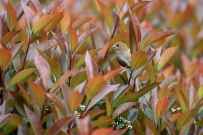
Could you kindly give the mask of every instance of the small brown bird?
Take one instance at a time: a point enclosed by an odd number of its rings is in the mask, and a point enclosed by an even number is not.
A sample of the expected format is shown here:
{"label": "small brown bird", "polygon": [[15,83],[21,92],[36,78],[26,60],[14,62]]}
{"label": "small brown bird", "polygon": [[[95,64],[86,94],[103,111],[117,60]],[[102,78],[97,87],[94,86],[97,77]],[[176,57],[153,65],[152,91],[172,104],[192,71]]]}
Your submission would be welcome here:
{"label": "small brown bird", "polygon": [[128,48],[124,43],[119,42],[115,43],[112,47],[113,47],[115,52],[116,52],[118,62],[121,66],[126,67],[131,67],[131,53],[129,48],[128,50]]}

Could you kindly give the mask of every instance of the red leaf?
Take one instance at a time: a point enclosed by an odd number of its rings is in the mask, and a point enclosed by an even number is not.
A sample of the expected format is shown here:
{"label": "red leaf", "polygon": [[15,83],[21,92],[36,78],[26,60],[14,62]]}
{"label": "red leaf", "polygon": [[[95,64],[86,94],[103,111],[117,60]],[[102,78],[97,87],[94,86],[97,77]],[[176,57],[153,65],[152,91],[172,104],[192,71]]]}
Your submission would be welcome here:
{"label": "red leaf", "polygon": [[93,129],[93,127],[90,121],[90,117],[88,116],[82,119],[76,119],[76,121],[79,132],[80,135],[90,135],[92,133]]}

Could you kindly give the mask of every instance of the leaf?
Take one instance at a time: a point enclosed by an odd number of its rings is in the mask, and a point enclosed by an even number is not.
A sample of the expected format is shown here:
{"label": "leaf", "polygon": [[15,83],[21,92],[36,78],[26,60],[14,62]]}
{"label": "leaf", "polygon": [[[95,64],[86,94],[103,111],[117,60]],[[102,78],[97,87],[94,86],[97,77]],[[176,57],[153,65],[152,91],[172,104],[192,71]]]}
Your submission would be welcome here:
{"label": "leaf", "polygon": [[162,31],[157,33],[151,37],[145,42],[141,48],[143,49],[144,48],[151,44],[156,42],[167,37],[177,33],[180,31],[172,31],[168,30],[166,31]]}
{"label": "leaf", "polygon": [[183,134],[186,135],[190,135],[195,134],[196,130],[196,128],[194,124],[195,119],[193,119],[183,125],[182,130],[181,128],[180,134],[183,135]]}
{"label": "leaf", "polygon": [[162,99],[157,102],[156,109],[156,116],[157,120],[161,119],[162,116],[166,113],[169,103],[168,99],[166,97]]}
{"label": "leaf", "polygon": [[157,134],[155,125],[152,121],[145,117],[143,121],[145,125],[149,128],[151,132],[155,135]]}
{"label": "leaf", "polygon": [[121,11],[126,1],[127,0],[117,0],[116,3],[116,5],[119,11]]}
{"label": "leaf", "polygon": [[34,100],[36,100],[37,104],[40,108],[40,110],[42,110],[45,102],[45,97],[46,99],[45,94],[45,90],[39,85],[35,83],[30,79],[29,78],[28,82],[30,89],[31,93],[33,96]]}
{"label": "leaf", "polygon": [[32,128],[35,135],[42,135],[43,133],[43,129],[42,128],[40,119],[37,117],[37,115],[28,108],[25,106],[24,107],[25,111],[28,119],[30,123]]}
{"label": "leaf", "polygon": [[164,120],[170,129],[173,134],[175,135],[176,134],[174,125],[172,123],[169,119],[164,116],[163,115]]}
{"label": "leaf", "polygon": [[112,71],[111,71],[105,75],[104,76],[104,80],[107,81],[112,78],[118,74],[122,71],[123,71],[124,68],[118,68],[116,69]]}
{"label": "leaf", "polygon": [[171,47],[166,49],[162,54],[158,63],[157,70],[160,71],[168,61],[174,54],[177,50],[179,46],[178,44],[177,46]]}
{"label": "leaf", "polygon": [[102,116],[97,119],[97,120],[92,122],[94,128],[97,127],[104,127],[109,125],[113,120],[110,116]]}
{"label": "leaf", "polygon": [[71,115],[73,116],[68,116],[59,120],[53,124],[53,125],[49,127],[45,133],[45,135],[47,135],[54,134],[52,135],[58,134],[60,130],[62,130],[63,127],[68,124],[73,120],[75,119],[75,116]]}
{"label": "leaf", "polygon": [[2,39],[7,32],[7,26],[3,18],[0,16],[0,41],[2,41]]}
{"label": "leaf", "polygon": [[11,80],[8,85],[8,88],[12,87],[14,85],[19,82],[22,83],[26,82],[29,77],[33,74],[36,69],[37,68],[28,68],[26,69],[25,69],[16,74]]}
{"label": "leaf", "polygon": [[29,135],[29,131],[20,125],[18,125],[18,130],[17,135]]}
{"label": "leaf", "polygon": [[19,87],[23,95],[23,96],[27,102],[29,106],[31,103],[31,102],[29,94],[28,94],[26,89],[24,85],[22,83],[18,83],[18,87]]}
{"label": "leaf", "polygon": [[114,119],[120,115],[127,110],[134,106],[137,102],[127,102],[125,103],[124,103],[118,106],[114,111],[112,115],[113,120]]}
{"label": "leaf", "polygon": [[83,18],[83,16],[78,18],[73,22],[73,24],[72,25],[74,29],[78,29],[80,26],[89,21],[93,18],[91,17],[84,16]]}
{"label": "leaf", "polygon": [[49,92],[52,93],[63,83],[67,78],[68,80],[68,76],[69,78],[76,70],[77,69],[73,69],[63,74],[63,76],[61,77],[54,83]]}
{"label": "leaf", "polygon": [[19,43],[14,45],[8,49],[9,51],[12,55],[12,59],[11,62],[14,58],[15,60],[15,58],[21,51],[23,43]]}
{"label": "leaf", "polygon": [[[85,62],[86,54],[84,54],[79,60],[76,65],[76,68],[78,68],[84,64]],[[91,57],[95,55],[95,53],[96,55],[98,51],[102,49],[100,48],[98,49],[93,49],[89,51],[89,54]]]}
{"label": "leaf", "polygon": [[10,62],[12,58],[12,54],[6,49],[5,48],[1,48],[0,51],[0,66],[1,68],[5,68],[7,65],[8,67],[8,65]]}
{"label": "leaf", "polygon": [[110,102],[108,98],[106,96],[106,106],[107,116],[111,116],[112,112],[112,107]]}
{"label": "leaf", "polygon": [[54,94],[47,94],[49,93],[46,94],[48,98],[50,98],[53,103],[54,101],[54,103],[60,111],[64,116],[66,115],[65,108],[63,104],[59,98]]}
{"label": "leaf", "polygon": [[38,71],[39,72],[42,79],[42,82],[45,89],[48,83],[51,79],[50,74],[50,68],[47,62],[46,63],[46,59],[45,61],[41,56],[37,55],[35,55],[34,60],[34,62]]}
{"label": "leaf", "polygon": [[71,50],[73,51],[77,46],[78,42],[78,36],[76,32],[71,25],[68,30],[68,34],[69,42],[71,46]]}
{"label": "leaf", "polygon": [[193,109],[190,110],[188,110],[184,112],[183,113],[177,120],[176,126],[179,132],[180,131],[181,131],[182,128],[184,124],[191,120],[192,117],[193,119],[194,111]]}
{"label": "leaf", "polygon": [[132,101],[136,101],[137,100],[144,95],[156,87],[160,85],[160,83],[156,82],[157,83],[153,83],[148,85],[141,89],[137,92],[136,93],[128,94],[123,97],[120,99],[118,98],[115,102],[114,100],[113,107],[115,107],[120,104],[125,102]]}
{"label": "leaf", "polygon": [[[103,86],[99,92],[90,102],[86,110],[86,112],[93,106],[103,98],[109,93],[115,90],[115,88],[116,90],[119,85],[106,85],[104,86]],[[85,112],[84,113],[85,115]]]}
{"label": "leaf", "polygon": [[48,32],[54,29],[59,23],[63,17],[63,13],[61,12],[57,13],[51,14],[56,16],[55,17],[54,20],[44,27],[45,31]]}
{"label": "leaf", "polygon": [[98,76],[98,72],[99,70],[97,65],[94,60],[90,57],[89,53],[87,50],[85,59],[86,69],[88,81],[89,80],[93,78]]}
{"label": "leaf", "polygon": [[26,116],[24,111],[23,108],[23,104],[27,104],[26,103],[23,97],[18,93],[14,91],[9,90],[8,93],[9,91],[9,96],[15,107],[19,114],[23,115],[21,116]]}
{"label": "leaf", "polygon": [[68,98],[70,108],[73,114],[74,114],[76,110],[77,110],[79,106],[82,102],[83,101],[83,97],[82,94],[77,91],[75,91],[69,95]]}
{"label": "leaf", "polygon": [[20,32],[20,30],[16,31],[11,31],[7,33],[3,36],[2,41],[3,44],[7,44],[12,38]]}
{"label": "leaf", "polygon": [[140,25],[139,21],[134,13],[129,9],[130,16],[134,31],[135,35],[136,42],[137,48],[138,50],[138,48],[141,43],[142,38]]}
{"label": "leaf", "polygon": [[90,135],[93,129],[92,125],[90,121],[90,117],[88,116],[82,119],[76,119],[77,127],[79,131],[79,134],[82,135]]}
{"label": "leaf", "polygon": [[203,85],[201,85],[198,90],[198,97],[200,100],[203,96]]}
{"label": "leaf", "polygon": [[82,118],[89,117],[91,118],[89,119],[91,119],[105,112],[107,110],[95,109],[94,110],[90,110],[83,115]]}
{"label": "leaf", "polygon": [[196,99],[196,91],[192,83],[190,83],[190,84],[187,88],[187,97],[188,105],[189,109],[192,109],[194,106]]}
{"label": "leaf", "polygon": [[30,7],[26,5],[23,1],[21,1],[21,5],[23,9],[24,13],[27,23],[28,29],[31,30],[31,20],[33,16],[33,12]]}
{"label": "leaf", "polygon": [[97,0],[97,4],[98,3],[103,14],[109,28],[110,29],[112,29],[113,25],[113,21],[114,23],[112,15],[109,9],[106,5],[106,4],[99,0]]}
{"label": "leaf", "polygon": [[45,14],[50,14],[51,12],[55,12],[53,11],[64,1],[62,0],[54,0],[56,1],[52,1],[46,8],[42,9],[47,11],[46,12]]}
{"label": "leaf", "polygon": [[176,88],[175,87],[175,92],[178,99],[178,101],[182,110],[182,111],[186,111],[187,107],[187,101],[182,93]]}
{"label": "leaf", "polygon": [[34,24],[33,29],[33,35],[37,35],[35,34],[38,33],[40,31],[45,27],[54,21],[55,21],[55,18],[61,13],[57,14],[54,14],[44,15]]}
{"label": "leaf", "polygon": [[[17,129],[19,127],[17,126],[21,124],[21,120],[22,120],[20,116],[18,115],[13,114],[12,116],[11,114],[11,116],[7,118],[6,122],[1,128],[1,134],[4,135],[5,135]],[[2,132],[3,129],[4,132]]]}
{"label": "leaf", "polygon": [[61,89],[62,94],[64,102],[64,104],[67,114],[71,114],[70,106],[69,105],[68,101],[68,97],[72,92],[68,85],[66,83],[62,83],[60,87]]}
{"label": "leaf", "polygon": [[[183,113],[175,113],[171,115],[168,119],[171,123],[175,122],[182,114]],[[161,131],[167,127],[167,123],[165,122],[163,122],[161,129]]]}
{"label": "leaf", "polygon": [[113,128],[98,128],[100,129],[96,129],[92,134],[93,135],[108,135],[112,133],[113,132]]}
{"label": "leaf", "polygon": [[86,73],[87,72],[84,71],[80,72],[74,75],[75,76],[71,78],[70,84],[70,88],[73,89],[86,80],[87,80]]}
{"label": "leaf", "polygon": [[10,3],[9,1],[6,6],[7,16],[7,25],[10,31],[12,31],[15,27],[17,22],[17,18],[15,10]]}
{"label": "leaf", "polygon": [[148,60],[148,58],[145,52],[136,51],[135,50],[131,56],[131,68],[132,70],[136,70],[143,66]]}
{"label": "leaf", "polygon": [[60,20],[61,29],[63,33],[66,31],[70,24],[71,19],[70,18],[69,14],[64,10],[63,11],[63,17],[61,21]]}
{"label": "leaf", "polygon": [[105,83],[104,77],[102,76],[97,76],[99,77],[94,77],[90,79],[87,85],[87,92],[86,90],[87,99],[90,100],[96,95],[98,94],[102,87]]}

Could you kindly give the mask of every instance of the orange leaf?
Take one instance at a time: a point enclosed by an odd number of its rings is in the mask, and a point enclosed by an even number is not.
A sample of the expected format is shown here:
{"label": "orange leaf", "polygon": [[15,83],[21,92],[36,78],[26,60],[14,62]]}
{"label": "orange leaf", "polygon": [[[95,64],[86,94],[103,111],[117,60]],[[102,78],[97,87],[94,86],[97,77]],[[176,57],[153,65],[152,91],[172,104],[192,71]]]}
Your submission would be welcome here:
{"label": "orange leaf", "polygon": [[84,17],[80,17],[74,21],[74,24],[73,22],[72,26],[74,29],[78,29],[80,26],[89,21],[93,18],[92,17],[88,17],[86,16]]}
{"label": "orange leaf", "polygon": [[177,46],[171,47],[166,49],[162,54],[158,63],[157,70],[160,71],[168,61],[173,55],[177,50],[179,46],[178,44]]}
{"label": "orange leaf", "polygon": [[14,36],[20,32],[20,30],[16,31],[11,31],[7,33],[3,36],[2,41],[3,44],[7,44]]}
{"label": "orange leaf", "polygon": [[157,102],[156,109],[156,117],[158,121],[166,112],[168,107],[169,102],[167,98],[166,97],[162,99]]}
{"label": "orange leaf", "polygon": [[149,128],[151,132],[155,135],[157,134],[155,125],[152,121],[147,118],[144,118],[144,124]]}
{"label": "orange leaf", "polygon": [[118,9],[120,10],[118,11],[122,10],[123,7],[126,1],[127,0],[116,0],[116,4]]}
{"label": "orange leaf", "polygon": [[111,133],[112,131],[113,133],[113,128],[101,128],[96,130],[91,134],[94,135],[110,135]]}
{"label": "orange leaf", "polygon": [[78,36],[76,32],[71,25],[68,30],[69,42],[71,46],[71,50],[74,50],[76,47],[78,43]]}
{"label": "orange leaf", "polygon": [[26,89],[24,85],[20,83],[18,83],[18,86],[21,90],[23,94],[23,96],[26,100],[29,105],[31,104],[29,103],[31,103],[29,94],[28,94]]}
{"label": "orange leaf", "polygon": [[96,95],[98,94],[103,85],[104,85],[105,81],[103,76],[97,76],[99,77],[94,77],[91,79],[89,81],[87,85],[87,89],[86,96],[87,94],[87,99],[90,100]]}
{"label": "orange leaf", "polygon": [[111,71],[105,75],[104,76],[105,81],[107,81],[115,76],[121,72],[124,68],[118,68],[116,69]]}
{"label": "orange leaf", "polygon": [[8,66],[8,65],[10,62],[12,58],[12,54],[6,49],[5,48],[1,48],[0,51],[0,67],[3,68],[7,66]]}
{"label": "orange leaf", "polygon": [[134,70],[135,70],[143,66],[148,60],[148,58],[145,52],[136,51],[135,50],[131,56],[131,69]]}
{"label": "orange leaf", "polygon": [[83,100],[83,95],[77,91],[75,91],[69,95],[68,98],[70,108],[72,112],[73,113],[74,113],[82,102]]}

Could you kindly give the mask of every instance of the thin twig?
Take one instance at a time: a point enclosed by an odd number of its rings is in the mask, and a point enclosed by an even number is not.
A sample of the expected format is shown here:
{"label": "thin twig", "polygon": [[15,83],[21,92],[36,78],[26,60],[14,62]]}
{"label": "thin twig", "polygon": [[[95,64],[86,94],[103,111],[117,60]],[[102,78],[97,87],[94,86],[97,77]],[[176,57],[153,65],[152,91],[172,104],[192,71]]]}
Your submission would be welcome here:
{"label": "thin twig", "polygon": [[22,70],[25,68],[25,65],[28,53],[30,45],[30,38],[28,42],[28,48],[27,46],[26,52],[23,63]]}

